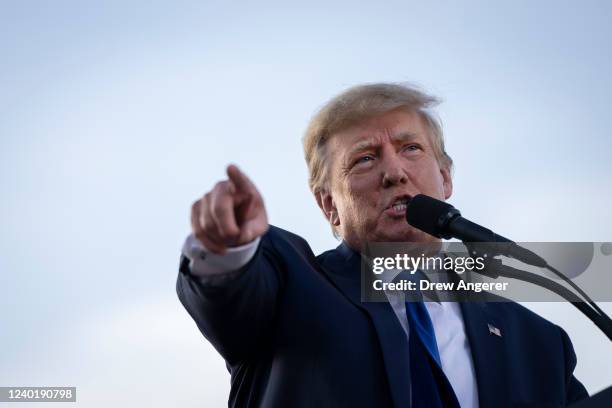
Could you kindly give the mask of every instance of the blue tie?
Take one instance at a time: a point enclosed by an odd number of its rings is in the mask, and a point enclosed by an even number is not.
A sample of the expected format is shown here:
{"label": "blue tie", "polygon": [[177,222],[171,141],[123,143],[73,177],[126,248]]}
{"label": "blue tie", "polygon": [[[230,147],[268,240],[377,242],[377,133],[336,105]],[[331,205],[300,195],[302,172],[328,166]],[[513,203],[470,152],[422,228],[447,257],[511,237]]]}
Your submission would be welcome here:
{"label": "blue tie", "polygon": [[[419,291],[408,294],[413,300],[405,302],[406,314],[410,329],[409,341],[410,353],[410,363],[412,390],[412,408],[435,408],[452,407],[459,408],[460,406],[449,382],[441,368],[441,363],[432,322],[423,301],[422,293]],[[426,278],[420,270],[413,274],[408,271],[404,271],[397,275],[395,279],[405,279],[415,282],[418,286],[418,280]]]}
{"label": "blue tie", "polygon": [[[418,290],[410,294],[413,300],[405,302],[407,317],[411,331],[416,332],[418,338],[428,352],[430,356],[437,364],[440,369],[442,366],[434,330],[432,322],[428,312],[423,302],[423,294]],[[395,279],[399,278],[411,281],[415,283],[417,288],[420,287],[419,281],[427,278],[421,270],[411,273],[405,269],[397,275]]]}
{"label": "blue tie", "polygon": [[406,312],[410,327],[415,331],[418,337],[431,356],[441,369],[442,366],[434,330],[433,325],[428,312],[422,300],[418,301],[406,302]]}

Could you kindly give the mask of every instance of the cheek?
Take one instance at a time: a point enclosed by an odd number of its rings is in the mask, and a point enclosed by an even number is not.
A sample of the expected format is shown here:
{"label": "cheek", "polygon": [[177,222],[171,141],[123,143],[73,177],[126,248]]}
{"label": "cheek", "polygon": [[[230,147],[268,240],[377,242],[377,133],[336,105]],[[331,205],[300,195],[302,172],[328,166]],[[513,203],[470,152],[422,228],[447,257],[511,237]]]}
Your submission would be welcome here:
{"label": "cheek", "polygon": [[371,226],[377,223],[377,212],[378,204],[376,191],[376,187],[366,180],[354,180],[343,192],[343,204],[341,210],[339,207],[344,224],[352,229],[361,230],[371,228]]}
{"label": "cheek", "polygon": [[429,166],[420,168],[416,175],[415,183],[421,191],[431,196],[444,199],[444,179],[436,162]]}
{"label": "cheek", "polygon": [[378,179],[374,175],[369,173],[361,174],[352,176],[347,184],[347,190],[351,195],[356,197],[359,196],[366,197],[370,194],[376,190],[378,183]]}
{"label": "cheek", "polygon": [[362,211],[368,208],[376,205],[376,186],[372,183],[367,180],[360,180],[357,182],[355,182],[350,185],[347,194],[351,203],[354,209],[361,209]]}

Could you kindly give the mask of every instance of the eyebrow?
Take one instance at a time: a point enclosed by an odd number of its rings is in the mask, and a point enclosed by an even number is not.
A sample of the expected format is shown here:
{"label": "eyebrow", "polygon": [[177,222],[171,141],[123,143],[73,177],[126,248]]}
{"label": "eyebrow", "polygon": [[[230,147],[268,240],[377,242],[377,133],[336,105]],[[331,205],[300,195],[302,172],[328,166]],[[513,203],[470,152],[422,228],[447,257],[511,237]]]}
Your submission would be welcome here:
{"label": "eyebrow", "polygon": [[[359,142],[358,142],[352,146],[348,153],[347,157],[351,157],[355,154],[365,150],[367,150],[378,147],[377,143],[373,143],[369,140],[364,140]],[[419,135],[409,132],[402,132],[393,136],[392,139],[393,142],[405,142],[410,141],[416,139]]]}

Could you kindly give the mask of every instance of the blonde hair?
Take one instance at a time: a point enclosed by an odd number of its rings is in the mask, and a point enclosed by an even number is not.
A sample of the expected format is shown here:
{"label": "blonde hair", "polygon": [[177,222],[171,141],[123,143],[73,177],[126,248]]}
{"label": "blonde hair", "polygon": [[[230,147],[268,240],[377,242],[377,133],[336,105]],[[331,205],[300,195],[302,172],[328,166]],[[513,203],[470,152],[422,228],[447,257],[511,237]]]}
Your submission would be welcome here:
{"label": "blonde hair", "polygon": [[351,87],[332,99],[317,112],[311,120],[304,135],[303,142],[304,151],[309,173],[309,185],[312,192],[316,193],[327,188],[328,178],[328,173],[325,147],[327,143],[336,133],[362,121],[367,118],[379,115],[398,108],[404,108],[408,110],[417,112],[423,119],[429,131],[430,140],[437,160],[441,167],[452,170],[452,158],[445,152],[443,134],[441,124],[438,118],[430,109],[439,104],[439,99],[425,93],[413,85],[407,84],[381,83],[375,83]]}

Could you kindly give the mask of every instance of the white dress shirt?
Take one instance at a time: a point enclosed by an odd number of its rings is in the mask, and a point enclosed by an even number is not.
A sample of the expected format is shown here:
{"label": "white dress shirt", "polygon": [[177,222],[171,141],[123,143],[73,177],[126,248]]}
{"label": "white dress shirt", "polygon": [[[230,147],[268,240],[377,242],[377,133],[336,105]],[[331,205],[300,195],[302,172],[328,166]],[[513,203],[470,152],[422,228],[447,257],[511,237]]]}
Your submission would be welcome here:
{"label": "white dress shirt", "polygon": [[[451,384],[459,402],[462,408],[478,408],[477,386],[475,373],[469,343],[466,336],[463,319],[459,305],[455,302],[438,302],[427,301],[425,305],[432,321],[442,365],[442,369]],[[229,248],[225,255],[218,255],[208,252],[204,246],[190,234],[183,245],[182,253],[190,260],[190,272],[204,281],[218,277],[236,270],[247,264],[256,252],[260,239],[258,238],[252,242],[239,247]],[[409,329],[403,293],[390,291],[386,291],[387,298],[407,336],[409,336]]]}

